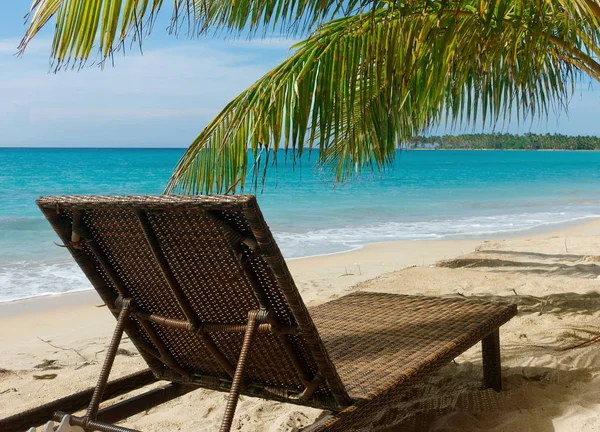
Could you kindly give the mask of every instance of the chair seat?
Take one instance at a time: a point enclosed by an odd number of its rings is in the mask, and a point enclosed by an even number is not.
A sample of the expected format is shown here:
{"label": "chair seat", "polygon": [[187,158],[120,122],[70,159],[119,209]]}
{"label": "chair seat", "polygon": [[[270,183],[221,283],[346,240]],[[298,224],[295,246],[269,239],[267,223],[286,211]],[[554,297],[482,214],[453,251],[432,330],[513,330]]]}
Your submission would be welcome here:
{"label": "chair seat", "polygon": [[318,306],[309,310],[330,356],[351,398],[356,401],[373,397],[392,387],[408,384],[423,375],[447,363],[516,315],[516,305],[512,304],[452,298],[441,298],[365,292],[357,292]]}

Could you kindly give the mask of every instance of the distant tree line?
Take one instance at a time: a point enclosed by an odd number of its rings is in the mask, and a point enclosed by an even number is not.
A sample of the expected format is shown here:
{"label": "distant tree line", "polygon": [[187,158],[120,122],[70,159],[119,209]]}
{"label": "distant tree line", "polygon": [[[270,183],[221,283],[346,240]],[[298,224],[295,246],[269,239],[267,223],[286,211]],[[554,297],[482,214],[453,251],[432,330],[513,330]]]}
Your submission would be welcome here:
{"label": "distant tree line", "polygon": [[558,134],[535,134],[529,133],[522,135],[504,134],[496,133],[494,134],[474,134],[431,136],[418,136],[408,141],[405,147],[412,148],[460,149],[534,150],[600,150],[600,136],[570,136]]}

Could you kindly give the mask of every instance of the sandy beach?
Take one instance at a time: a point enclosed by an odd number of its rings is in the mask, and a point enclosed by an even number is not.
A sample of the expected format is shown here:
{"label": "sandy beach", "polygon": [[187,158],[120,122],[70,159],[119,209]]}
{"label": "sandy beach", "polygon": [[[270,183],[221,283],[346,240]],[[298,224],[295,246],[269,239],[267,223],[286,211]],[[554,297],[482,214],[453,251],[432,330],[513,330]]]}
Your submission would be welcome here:
{"label": "sandy beach", "polygon": [[[420,388],[415,399],[393,407],[403,413],[396,423],[386,425],[378,430],[485,431],[600,431],[600,344],[586,343],[600,337],[600,220],[591,220],[575,226],[549,232],[491,240],[411,241],[373,244],[352,252],[290,260],[288,264],[305,302],[310,307],[357,290],[422,295],[462,296],[506,301],[518,304],[519,314],[501,329],[504,392],[478,391],[481,377],[481,355],[479,346],[475,346],[429,378]],[[88,387],[95,383],[115,321],[93,290],[79,293],[26,300],[0,304],[0,418]],[[126,420],[124,426],[147,431],[209,431],[217,429],[224,409],[225,394],[199,389],[180,398]],[[234,420],[233,431],[293,431],[310,424],[321,415],[323,411],[242,397]],[[112,379],[142,368],[142,361],[127,338],[116,360]]]}

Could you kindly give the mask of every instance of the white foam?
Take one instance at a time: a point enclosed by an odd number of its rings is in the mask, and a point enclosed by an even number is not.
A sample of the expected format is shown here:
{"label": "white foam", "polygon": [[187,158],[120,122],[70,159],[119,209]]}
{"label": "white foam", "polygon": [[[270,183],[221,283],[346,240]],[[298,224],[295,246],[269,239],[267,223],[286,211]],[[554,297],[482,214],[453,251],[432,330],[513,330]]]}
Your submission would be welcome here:
{"label": "white foam", "polygon": [[4,302],[33,297],[79,291],[91,289],[91,285],[76,263],[67,261],[58,262],[20,261],[0,266],[0,302]]}
{"label": "white foam", "polygon": [[320,229],[303,232],[277,232],[275,236],[285,256],[291,258],[317,255],[340,252],[358,248],[370,243],[405,240],[434,240],[465,237],[473,238],[532,230],[537,228],[553,226],[590,218],[599,217],[600,215],[569,214],[565,212],[530,213],[517,214],[509,214],[493,216],[469,217],[453,219],[436,219],[427,221],[385,222],[361,226],[353,226],[349,225],[339,228]]}

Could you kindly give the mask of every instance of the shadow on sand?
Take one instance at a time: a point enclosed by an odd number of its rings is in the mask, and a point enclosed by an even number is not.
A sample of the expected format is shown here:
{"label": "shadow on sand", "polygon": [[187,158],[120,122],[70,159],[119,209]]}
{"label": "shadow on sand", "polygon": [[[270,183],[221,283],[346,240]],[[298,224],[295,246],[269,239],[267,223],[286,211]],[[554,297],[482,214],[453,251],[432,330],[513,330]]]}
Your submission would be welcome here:
{"label": "shadow on sand", "polygon": [[[562,403],[566,398],[575,397],[576,389],[563,390],[566,382],[591,382],[594,374],[590,371],[574,370],[569,371],[561,370],[557,377],[557,369],[536,367],[522,368],[509,368],[504,370],[503,391],[498,393],[490,389],[479,391],[477,378],[469,371],[469,377],[461,377],[459,384],[456,375],[461,375],[459,366],[451,365],[442,370],[429,381],[408,390],[403,400],[390,406],[372,425],[372,431],[383,432],[401,431],[412,432],[433,430],[438,431],[453,430],[522,430],[518,422],[513,425],[516,429],[505,423],[514,420],[526,410],[539,411],[544,414],[527,416],[528,430],[539,432],[555,432],[554,419],[568,414],[569,406]],[[586,402],[590,404],[600,404],[600,393],[586,394]]]}

